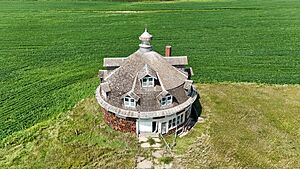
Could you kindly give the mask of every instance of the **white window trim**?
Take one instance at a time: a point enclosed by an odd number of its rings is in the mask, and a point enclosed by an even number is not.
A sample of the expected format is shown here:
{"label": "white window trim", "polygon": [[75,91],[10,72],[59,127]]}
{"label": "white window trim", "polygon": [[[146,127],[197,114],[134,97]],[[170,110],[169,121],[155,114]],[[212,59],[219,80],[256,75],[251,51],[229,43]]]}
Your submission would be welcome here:
{"label": "white window trim", "polygon": [[[154,78],[152,77],[144,77],[142,80],[142,87],[154,87]],[[144,81],[145,79],[145,83]]]}
{"label": "white window trim", "polygon": [[[181,114],[177,115],[174,117],[167,120],[167,133],[170,129],[171,130],[184,123],[185,121],[185,114],[183,114],[186,112],[182,112],[184,113],[180,113]],[[180,119],[178,125],[177,123],[178,119]],[[175,120],[175,125],[173,125],[173,121]],[[170,125],[171,127],[169,128],[170,121],[171,121],[171,125]]]}
{"label": "white window trim", "polygon": [[[127,96],[125,97],[124,98],[124,106],[126,107],[135,108],[136,106],[136,101],[132,98]],[[127,102],[126,100],[127,98]]]}
{"label": "white window trim", "polygon": [[160,101],[161,106],[166,106],[172,104],[173,100],[173,96],[172,95],[168,95],[164,97],[160,100]]}

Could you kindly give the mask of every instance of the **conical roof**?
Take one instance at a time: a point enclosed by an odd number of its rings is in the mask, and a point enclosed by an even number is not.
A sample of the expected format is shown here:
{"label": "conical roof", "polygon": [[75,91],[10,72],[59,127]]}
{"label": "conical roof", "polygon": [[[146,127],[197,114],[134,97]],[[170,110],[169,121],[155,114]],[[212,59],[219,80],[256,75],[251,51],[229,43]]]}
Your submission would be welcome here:
{"label": "conical roof", "polygon": [[183,73],[171,65],[158,53],[153,51],[145,53],[138,51],[128,57],[123,65],[118,68],[104,79],[111,84],[111,90],[116,90],[122,92],[127,92],[132,88],[135,76],[140,73],[141,69],[142,71],[146,64],[150,71],[155,71],[159,76],[159,80],[164,86],[165,90],[169,90],[177,87],[185,83],[185,81],[188,77]]}

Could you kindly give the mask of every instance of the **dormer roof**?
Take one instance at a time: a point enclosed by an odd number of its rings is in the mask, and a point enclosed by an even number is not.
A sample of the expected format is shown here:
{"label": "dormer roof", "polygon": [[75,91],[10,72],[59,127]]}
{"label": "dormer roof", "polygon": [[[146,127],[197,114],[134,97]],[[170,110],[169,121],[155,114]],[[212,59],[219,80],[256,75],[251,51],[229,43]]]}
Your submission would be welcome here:
{"label": "dormer roof", "polygon": [[130,91],[126,93],[120,98],[124,98],[124,97],[128,96],[132,98],[136,101],[137,101],[141,98],[133,91]]}
{"label": "dormer roof", "polygon": [[191,89],[193,82],[192,80],[186,80],[184,84],[184,89],[188,90]]}
{"label": "dormer roof", "polygon": [[145,64],[143,68],[138,72],[138,79],[141,79],[148,75],[156,79],[157,79],[157,76],[155,71],[147,64]]}
{"label": "dormer roof", "polygon": [[161,91],[157,97],[158,100],[160,100],[171,93],[167,92],[169,91],[164,90],[162,91]]}
{"label": "dormer roof", "polygon": [[105,92],[110,92],[111,90],[109,86],[109,83],[107,82],[102,83],[100,85],[101,89]]}

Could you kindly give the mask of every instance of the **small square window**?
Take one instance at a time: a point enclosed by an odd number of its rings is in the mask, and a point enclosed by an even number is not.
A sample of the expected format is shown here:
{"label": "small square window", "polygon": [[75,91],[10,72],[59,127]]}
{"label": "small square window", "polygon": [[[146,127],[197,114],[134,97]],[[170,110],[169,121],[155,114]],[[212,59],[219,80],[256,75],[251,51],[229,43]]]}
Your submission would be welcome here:
{"label": "small square window", "polygon": [[154,78],[152,77],[147,76],[143,78],[142,81],[142,87],[154,87]]}
{"label": "small square window", "polygon": [[162,98],[160,102],[161,102],[161,106],[163,106],[167,105],[172,104],[172,96],[170,95],[167,96]]}
{"label": "small square window", "polygon": [[129,97],[125,97],[124,99],[124,103],[125,107],[133,107],[133,109],[136,105],[136,103],[134,99]]}

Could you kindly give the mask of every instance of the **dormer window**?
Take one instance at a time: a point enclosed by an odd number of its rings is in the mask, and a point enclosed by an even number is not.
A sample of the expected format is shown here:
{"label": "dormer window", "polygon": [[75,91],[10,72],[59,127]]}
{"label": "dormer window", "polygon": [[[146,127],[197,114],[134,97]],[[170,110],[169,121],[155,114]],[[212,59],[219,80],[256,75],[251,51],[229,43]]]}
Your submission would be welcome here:
{"label": "dormer window", "polygon": [[162,98],[161,98],[160,102],[162,107],[163,106],[164,106],[172,104],[173,97],[170,95],[168,95]]}
{"label": "dormer window", "polygon": [[154,87],[154,78],[149,76],[147,76],[143,78],[142,81],[142,87]]}
{"label": "dormer window", "polygon": [[156,82],[155,82],[157,79],[157,75],[155,71],[147,64],[145,64],[143,68],[139,71],[137,76],[141,83],[141,86],[144,88],[150,87],[154,87]]}
{"label": "dormer window", "polygon": [[132,98],[127,96],[125,97],[124,98],[124,106],[126,107],[135,108],[136,104],[136,101]]}

